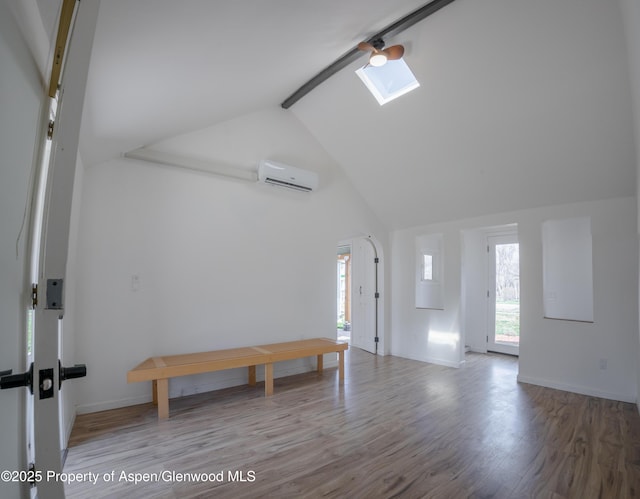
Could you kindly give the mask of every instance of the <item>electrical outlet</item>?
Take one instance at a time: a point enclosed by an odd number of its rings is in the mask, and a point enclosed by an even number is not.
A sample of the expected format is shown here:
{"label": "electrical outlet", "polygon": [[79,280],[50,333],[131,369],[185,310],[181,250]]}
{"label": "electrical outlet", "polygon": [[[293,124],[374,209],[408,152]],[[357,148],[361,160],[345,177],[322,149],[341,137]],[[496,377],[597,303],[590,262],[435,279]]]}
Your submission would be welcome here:
{"label": "electrical outlet", "polygon": [[601,358],[599,361],[599,368],[602,370],[606,370],[607,368],[607,359]]}
{"label": "electrical outlet", "polygon": [[139,275],[135,274],[131,276],[131,290],[135,292],[139,291],[140,285],[140,279]]}

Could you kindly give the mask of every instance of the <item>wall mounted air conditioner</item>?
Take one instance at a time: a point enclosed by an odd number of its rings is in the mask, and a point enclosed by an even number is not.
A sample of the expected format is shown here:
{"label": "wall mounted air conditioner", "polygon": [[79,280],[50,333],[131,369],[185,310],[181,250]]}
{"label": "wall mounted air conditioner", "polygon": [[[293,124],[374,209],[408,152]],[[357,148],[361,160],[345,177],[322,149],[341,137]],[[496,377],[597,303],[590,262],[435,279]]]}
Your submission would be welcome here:
{"label": "wall mounted air conditioner", "polygon": [[304,170],[269,160],[261,160],[258,169],[258,181],[260,182],[292,189],[309,192],[315,190],[318,185],[318,175],[314,172]]}

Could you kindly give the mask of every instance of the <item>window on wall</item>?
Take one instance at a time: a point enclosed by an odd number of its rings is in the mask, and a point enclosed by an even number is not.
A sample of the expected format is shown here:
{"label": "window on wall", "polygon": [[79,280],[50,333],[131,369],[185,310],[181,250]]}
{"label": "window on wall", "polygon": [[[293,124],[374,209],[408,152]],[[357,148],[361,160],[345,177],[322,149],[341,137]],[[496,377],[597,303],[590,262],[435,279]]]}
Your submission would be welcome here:
{"label": "window on wall", "polygon": [[546,221],[542,223],[544,318],[571,320],[587,322],[593,322],[593,275],[591,219],[588,217]]}
{"label": "window on wall", "polygon": [[434,279],[433,274],[433,255],[429,254],[424,254],[422,261],[422,281],[430,281]]}
{"label": "window on wall", "polygon": [[416,308],[434,309],[444,309],[443,284],[443,276],[444,278],[442,251],[443,251],[443,234],[430,234],[416,237],[416,262],[415,295],[415,304]]}

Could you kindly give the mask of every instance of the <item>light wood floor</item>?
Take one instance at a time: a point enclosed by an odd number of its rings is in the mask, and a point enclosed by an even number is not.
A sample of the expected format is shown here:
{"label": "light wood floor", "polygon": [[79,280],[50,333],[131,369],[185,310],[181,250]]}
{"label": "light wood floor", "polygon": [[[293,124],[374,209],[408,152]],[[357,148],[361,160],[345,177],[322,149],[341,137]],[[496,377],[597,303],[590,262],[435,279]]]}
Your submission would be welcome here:
{"label": "light wood floor", "polygon": [[[275,396],[265,399],[261,387],[240,387],[171,400],[171,419],[158,422],[155,407],[148,404],[77,417],[64,472],[100,474],[97,485],[82,483],[65,487],[69,498],[127,497],[180,498],[334,497],[339,498],[464,498],[628,498],[640,496],[640,418],[634,405],[516,383],[517,360],[508,356],[469,354],[465,368],[454,369],[393,357],[376,357],[353,348],[346,355],[346,379],[343,387],[338,384],[336,368],[275,380]],[[162,470],[179,473],[211,473],[206,481],[163,482]],[[158,473],[159,479],[136,484],[117,481],[122,473]],[[103,476],[114,471],[115,483],[105,483]],[[222,473],[223,482],[214,481]]]}

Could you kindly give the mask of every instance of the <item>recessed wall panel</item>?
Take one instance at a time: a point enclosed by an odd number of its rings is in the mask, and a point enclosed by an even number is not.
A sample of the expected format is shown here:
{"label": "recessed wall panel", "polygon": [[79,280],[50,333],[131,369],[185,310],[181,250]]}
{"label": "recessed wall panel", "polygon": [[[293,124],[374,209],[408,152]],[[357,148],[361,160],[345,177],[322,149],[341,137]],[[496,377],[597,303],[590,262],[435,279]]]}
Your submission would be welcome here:
{"label": "recessed wall panel", "polygon": [[591,219],[587,217],[559,220],[551,220],[543,222],[542,227],[543,257],[543,278],[544,314],[545,318],[593,322],[593,273],[592,250]]}

